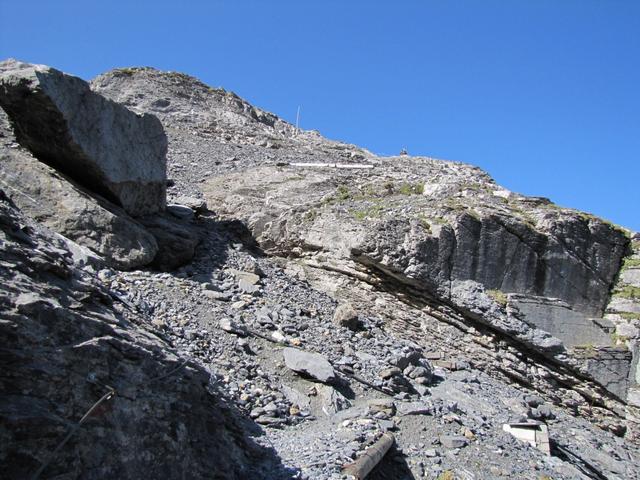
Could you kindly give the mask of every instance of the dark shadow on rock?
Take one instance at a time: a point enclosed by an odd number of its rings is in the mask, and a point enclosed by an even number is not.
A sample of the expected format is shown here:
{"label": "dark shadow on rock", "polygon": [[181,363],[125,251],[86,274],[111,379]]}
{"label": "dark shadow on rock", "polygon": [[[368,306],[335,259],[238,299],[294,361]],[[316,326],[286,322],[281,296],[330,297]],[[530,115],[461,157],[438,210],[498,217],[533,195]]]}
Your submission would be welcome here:
{"label": "dark shadow on rock", "polygon": [[218,220],[212,215],[204,215],[196,217],[189,227],[198,235],[200,241],[194,249],[193,258],[184,265],[185,269],[169,269],[169,273],[182,277],[186,274],[190,276],[197,273],[205,278],[207,274],[212,273],[225,267],[228,257],[228,250],[240,245],[256,257],[261,257],[265,255],[245,224],[238,220]]}
{"label": "dark shadow on rock", "polygon": [[338,380],[332,384],[335,389],[346,398],[349,400],[353,400],[357,397],[353,389],[352,389],[348,380],[343,378],[338,378]]}
{"label": "dark shadow on rock", "polygon": [[174,268],[168,269],[168,273],[181,277],[193,274],[190,268],[196,264],[198,265],[198,273],[203,273],[203,271],[210,273],[223,268],[225,266],[228,256],[228,250],[234,242],[232,238],[227,231],[225,225],[210,216],[202,216],[195,219],[190,225],[191,230],[198,236],[199,242],[194,248],[192,258],[183,264],[181,269]]}
{"label": "dark shadow on rock", "polygon": [[607,480],[608,477],[595,467],[592,463],[573,452],[567,447],[558,443],[554,440],[550,438],[551,455],[557,457],[562,460],[569,463],[575,467],[583,474],[587,477],[594,480]]}
{"label": "dark shadow on rock", "polygon": [[265,256],[257,241],[250,230],[245,223],[239,220],[226,220],[218,222],[219,225],[228,232],[229,236],[236,242],[242,243],[245,248],[253,254],[261,257]]}
{"label": "dark shadow on rock", "polygon": [[435,373],[434,373],[431,378],[430,383],[429,381],[428,387],[435,387],[447,379]]}
{"label": "dark shadow on rock", "polygon": [[371,472],[367,477],[368,480],[415,480],[415,477],[411,471],[407,463],[404,455],[398,451],[396,444],[391,448],[376,467]]}
{"label": "dark shadow on rock", "polygon": [[0,257],[16,267],[0,269],[0,298],[14,298],[0,303],[0,369],[2,373],[0,404],[0,478],[57,478],[210,478],[234,480],[248,478],[284,480],[294,478],[297,472],[284,466],[276,451],[258,440],[261,431],[233,403],[216,382],[217,377],[200,364],[182,356],[147,328],[141,328],[139,315],[127,309],[120,311],[112,307],[107,289],[76,267],[56,237],[24,216],[0,194]]}
{"label": "dark shadow on rock", "polygon": [[143,225],[147,231],[155,237],[158,246],[158,250],[150,266],[155,269],[162,271],[169,271],[190,263],[194,258],[196,247],[201,241],[202,232],[197,226],[188,221],[179,219],[168,212],[164,212],[137,218],[137,221]]}

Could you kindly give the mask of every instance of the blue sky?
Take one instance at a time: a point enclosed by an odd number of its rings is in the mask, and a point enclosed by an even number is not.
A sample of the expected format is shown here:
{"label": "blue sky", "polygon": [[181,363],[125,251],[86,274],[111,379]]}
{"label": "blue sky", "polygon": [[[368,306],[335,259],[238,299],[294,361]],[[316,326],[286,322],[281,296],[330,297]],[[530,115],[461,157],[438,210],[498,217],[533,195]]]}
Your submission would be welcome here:
{"label": "blue sky", "polygon": [[87,79],[114,67],[143,65],[192,74],[209,84],[230,89],[257,105],[294,123],[297,106],[301,105],[301,127],[318,130],[327,137],[361,145],[378,154],[396,154],[405,146],[411,154],[469,162],[483,168],[508,189],[531,195],[547,196],[560,205],[584,210],[639,231],[640,225],[640,0],[421,0],[405,1],[339,0],[134,1],[0,1],[0,55],[53,66]]}

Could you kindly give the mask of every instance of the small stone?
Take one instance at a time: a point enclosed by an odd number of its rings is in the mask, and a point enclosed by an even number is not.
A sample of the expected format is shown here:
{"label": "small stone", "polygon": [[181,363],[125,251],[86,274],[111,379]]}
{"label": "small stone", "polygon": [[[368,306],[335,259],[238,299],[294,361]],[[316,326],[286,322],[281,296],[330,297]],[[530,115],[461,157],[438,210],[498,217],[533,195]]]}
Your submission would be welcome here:
{"label": "small stone", "polygon": [[170,204],[166,206],[166,211],[175,217],[182,220],[192,220],[194,217],[194,213],[192,209],[186,206],[177,204]]}
{"label": "small stone", "polygon": [[163,319],[155,318],[151,321],[152,324],[158,328],[160,328],[162,329],[166,327],[166,324],[164,320]]}
{"label": "small stone", "polygon": [[319,394],[322,404],[322,410],[328,417],[342,410],[349,408],[352,404],[343,395],[332,387],[327,385],[325,385],[319,388]]}
{"label": "small stone", "polygon": [[210,299],[215,300],[224,301],[228,301],[232,298],[232,294],[229,292],[221,292],[209,290],[204,290],[202,293],[204,296]]}
{"label": "small stone", "polygon": [[259,291],[259,287],[254,283],[252,283],[243,278],[241,278],[238,283],[238,287],[241,291],[245,293],[252,294],[258,291]]}
{"label": "small stone", "polygon": [[197,213],[204,213],[207,209],[207,205],[205,200],[187,196],[180,196],[175,199],[175,202],[178,204],[183,205],[188,207]]}
{"label": "small stone", "polygon": [[333,323],[338,326],[344,327],[354,331],[361,328],[361,322],[359,321],[358,314],[354,308],[350,303],[344,303],[337,307],[334,313],[333,319]]}
{"label": "small stone", "polygon": [[443,446],[450,449],[457,448],[461,448],[465,447],[468,443],[468,441],[465,437],[452,435],[443,435],[440,437],[440,441]]}
{"label": "small stone", "polygon": [[281,390],[287,400],[294,405],[298,406],[302,409],[310,409],[310,400],[307,395],[293,388],[286,385],[282,385]]}
{"label": "small stone", "polygon": [[286,336],[279,331],[277,330],[276,330],[271,333],[271,338],[277,342],[282,343],[287,343],[287,339]]}
{"label": "small stone", "polygon": [[388,398],[381,398],[379,399],[373,399],[368,401],[368,407],[370,412],[374,413],[383,412],[390,416],[394,415],[396,410],[395,405],[393,400]]}
{"label": "small stone", "polygon": [[282,420],[271,416],[265,415],[261,415],[255,419],[255,422],[262,425],[273,426],[277,426],[283,424]]}
{"label": "small stone", "polygon": [[241,301],[234,302],[231,306],[232,309],[237,310],[241,310],[245,308],[247,304],[244,300],[239,300]]}
{"label": "small stone", "polygon": [[253,409],[252,409],[250,413],[250,417],[255,419],[256,418],[257,418],[264,413],[264,410],[262,408],[258,407]]}
{"label": "small stone", "polygon": [[380,428],[383,432],[391,431],[396,429],[396,425],[394,421],[390,420],[378,420],[378,424]]}
{"label": "small stone", "polygon": [[419,385],[414,385],[414,388],[416,391],[420,396],[424,396],[428,394],[429,393],[429,389],[422,384],[417,384]]}
{"label": "small stone", "polygon": [[266,414],[272,414],[278,411],[278,409],[277,405],[273,402],[269,402],[268,404],[263,407]]}
{"label": "small stone", "polygon": [[397,412],[401,415],[430,415],[433,411],[433,406],[425,402],[398,402],[396,405]]}
{"label": "small stone", "polygon": [[524,402],[530,407],[535,408],[543,404],[544,400],[540,397],[536,395],[526,395],[524,398]]}
{"label": "small stone", "polygon": [[254,285],[260,282],[260,278],[257,274],[240,270],[231,269],[230,272],[234,275],[235,279],[239,282],[243,280],[249,284]]}
{"label": "small stone", "polygon": [[392,368],[387,368],[380,371],[378,375],[380,375],[378,376],[384,380],[385,380],[389,379],[393,377],[402,375],[402,371],[397,367],[390,367]]}
{"label": "small stone", "polygon": [[246,336],[247,332],[246,328],[242,325],[239,324],[228,318],[224,318],[219,321],[219,327],[226,332],[231,333],[242,336]]}

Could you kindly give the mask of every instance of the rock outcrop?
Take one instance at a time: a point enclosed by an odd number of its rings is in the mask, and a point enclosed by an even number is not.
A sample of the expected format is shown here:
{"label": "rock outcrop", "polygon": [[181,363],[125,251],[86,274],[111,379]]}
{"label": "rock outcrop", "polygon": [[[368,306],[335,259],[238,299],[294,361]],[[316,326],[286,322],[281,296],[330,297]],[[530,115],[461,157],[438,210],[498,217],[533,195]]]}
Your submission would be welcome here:
{"label": "rock outcrop", "polygon": [[20,146],[13,135],[4,112],[0,108],[0,143],[6,147],[0,150],[0,170],[2,185],[13,202],[20,207],[23,212],[62,235],[90,249],[102,257],[107,265],[125,270],[141,267],[152,262],[158,251],[157,243],[153,235],[137,222],[131,218],[120,208],[88,191],[73,181],[37,159],[28,151]]}
{"label": "rock outcrop", "polygon": [[595,315],[602,315],[617,272],[629,242],[622,231],[595,219],[585,218],[578,215],[540,214],[536,225],[527,222],[515,215],[505,215],[501,212],[476,214],[464,210],[474,208],[469,204],[435,235],[418,222],[412,222],[408,219],[385,219],[376,223],[355,254],[359,261],[384,269],[445,297],[449,294],[448,287],[451,280],[471,280],[479,282],[488,289],[562,299],[578,311]]}
{"label": "rock outcrop", "polygon": [[[456,309],[469,318],[499,331],[546,355],[559,358],[566,364],[565,347],[593,341],[602,346],[612,346],[611,331],[603,325],[602,316],[630,241],[624,231],[592,216],[554,206],[548,200],[524,197],[501,189],[486,174],[471,166],[429,159],[396,157],[369,159],[370,168],[358,170],[295,166],[265,167],[219,177],[204,187],[208,200],[226,215],[243,218],[263,248],[280,255],[295,255],[316,260],[330,268],[367,270],[382,279],[403,284]],[[529,298],[528,308],[508,304],[510,293]],[[540,322],[540,308],[533,305],[544,305],[556,325]],[[627,391],[616,382],[615,395],[625,397]],[[603,385],[613,385],[609,378],[599,378]],[[582,329],[572,329],[567,325],[580,322]]]}
{"label": "rock outcrop", "polygon": [[9,60],[0,63],[0,105],[8,114],[14,126],[19,143],[29,149],[35,156],[74,179],[84,186],[108,198],[132,215],[150,214],[164,210],[166,203],[166,157],[167,141],[162,126],[154,115],[137,115],[117,103],[91,91],[87,82],[49,67]]}

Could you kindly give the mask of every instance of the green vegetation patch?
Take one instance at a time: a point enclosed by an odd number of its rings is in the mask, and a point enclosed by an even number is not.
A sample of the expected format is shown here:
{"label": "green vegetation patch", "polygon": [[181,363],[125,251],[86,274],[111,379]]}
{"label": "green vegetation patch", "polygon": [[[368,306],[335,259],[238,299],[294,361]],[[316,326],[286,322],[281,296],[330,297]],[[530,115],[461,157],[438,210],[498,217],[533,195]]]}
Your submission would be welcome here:
{"label": "green vegetation patch", "polygon": [[440,225],[448,225],[449,223],[445,218],[441,217],[434,217],[430,219],[432,222]]}
{"label": "green vegetation patch", "polygon": [[424,182],[414,182],[412,183],[404,182],[397,185],[392,181],[388,181],[383,184],[383,188],[386,194],[389,195],[399,194],[400,195],[422,195],[424,192]]}
{"label": "green vegetation patch", "polygon": [[362,209],[352,209],[348,212],[356,219],[360,221],[367,219],[376,219],[381,217],[384,210],[383,206],[379,204],[375,204]]}
{"label": "green vegetation patch", "polygon": [[536,227],[536,221],[534,217],[527,211],[517,206],[513,206],[513,204],[510,205],[512,212],[513,212],[519,215],[522,220],[529,226],[535,229]]}
{"label": "green vegetation patch", "polygon": [[450,470],[444,470],[437,478],[437,480],[454,480],[455,478],[454,472]]}
{"label": "green vegetation patch", "polygon": [[467,190],[476,192],[481,193],[489,193],[490,189],[487,185],[478,183],[465,183],[461,185],[461,190]]}
{"label": "green vegetation patch", "polygon": [[634,300],[640,300],[640,287],[637,287],[629,285],[625,285],[625,286],[618,288],[614,291],[614,296]]}
{"label": "green vegetation patch", "polygon": [[640,313],[632,312],[623,312],[617,314],[619,315],[626,320],[640,320]]}
{"label": "green vegetation patch", "polygon": [[390,181],[383,184],[381,191],[373,184],[369,184],[365,185],[360,188],[351,188],[345,184],[338,185],[334,194],[326,198],[324,204],[330,204],[351,201],[373,201],[389,195],[421,195],[424,191],[424,183],[417,182],[415,183],[404,183],[397,185]]}
{"label": "green vegetation patch", "polygon": [[349,189],[346,185],[342,184],[337,187],[336,192],[336,199],[339,201],[344,201],[348,200],[352,197],[351,193]]}
{"label": "green vegetation patch", "polygon": [[593,359],[598,357],[598,350],[596,346],[592,343],[585,343],[587,344],[577,345],[574,348],[574,350],[579,350],[584,358],[588,358]]}
{"label": "green vegetation patch", "polygon": [[126,67],[124,68],[119,68],[115,70],[115,73],[123,75],[130,76],[134,75],[134,74],[141,69],[137,68],[132,68]]}
{"label": "green vegetation patch", "polygon": [[317,210],[312,208],[304,213],[303,217],[305,221],[313,222],[318,216],[319,215]]}
{"label": "green vegetation patch", "polygon": [[419,222],[426,232],[431,233],[431,223],[429,219],[423,214],[418,214],[417,218]]}
{"label": "green vegetation patch", "polygon": [[640,267],[640,258],[628,257],[627,256],[624,260],[622,268],[625,269],[629,268]]}
{"label": "green vegetation patch", "polygon": [[422,195],[424,192],[424,183],[402,183],[398,189],[398,193],[404,195]]}
{"label": "green vegetation patch", "polygon": [[612,341],[614,345],[618,344],[619,343],[624,343],[628,342],[630,338],[627,336],[618,334],[614,332],[614,333],[611,334]]}
{"label": "green vegetation patch", "polygon": [[498,289],[490,289],[485,292],[493,299],[493,300],[504,307],[506,306],[508,302],[508,298],[506,294],[500,290]]}

